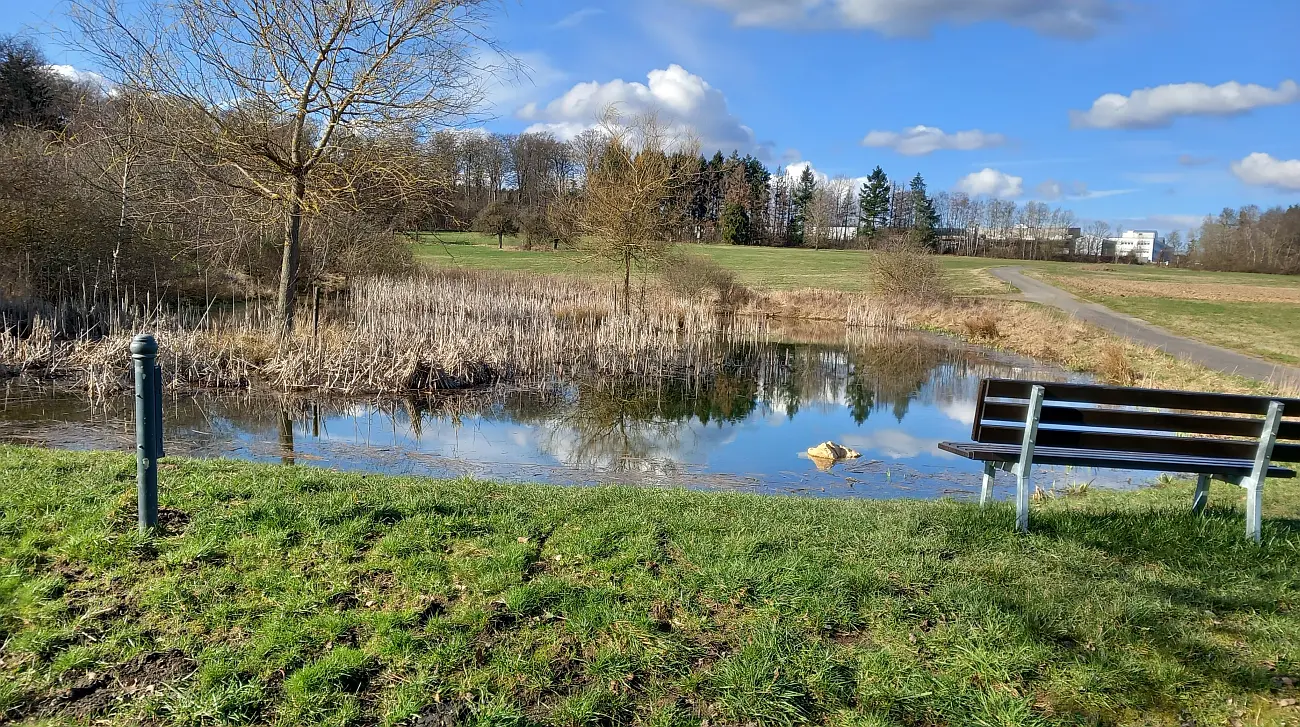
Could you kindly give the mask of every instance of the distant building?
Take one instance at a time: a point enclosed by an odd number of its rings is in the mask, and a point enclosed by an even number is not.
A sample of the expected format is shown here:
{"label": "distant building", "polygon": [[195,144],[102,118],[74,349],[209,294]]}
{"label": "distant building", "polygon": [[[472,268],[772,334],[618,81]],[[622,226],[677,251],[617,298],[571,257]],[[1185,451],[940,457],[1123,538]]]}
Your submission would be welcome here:
{"label": "distant building", "polygon": [[1148,263],[1155,262],[1166,262],[1171,256],[1172,252],[1157,231],[1151,230],[1128,230],[1118,237],[1109,238],[1108,242],[1113,243],[1115,258],[1131,258],[1140,262]]}

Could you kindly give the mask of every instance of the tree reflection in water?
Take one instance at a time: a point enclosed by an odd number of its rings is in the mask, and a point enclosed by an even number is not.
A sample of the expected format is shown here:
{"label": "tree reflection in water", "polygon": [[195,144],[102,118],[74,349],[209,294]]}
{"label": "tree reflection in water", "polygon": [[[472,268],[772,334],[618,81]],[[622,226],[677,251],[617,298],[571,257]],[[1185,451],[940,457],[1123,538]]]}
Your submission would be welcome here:
{"label": "tree reflection in water", "polygon": [[[359,464],[397,472],[404,457],[459,458],[466,462],[560,464],[577,469],[669,475],[710,460],[711,452],[740,436],[741,447],[781,447],[790,438],[790,457],[807,446],[799,426],[772,438],[743,439],[792,418],[828,421],[843,418],[836,431],[848,434],[885,410],[900,423],[914,406],[943,412],[940,416],[961,418],[969,408],[981,377],[1043,375],[1042,369],[924,334],[843,328],[816,343],[751,343],[719,346],[709,352],[711,365],[697,367],[692,377],[649,380],[635,378],[555,381],[516,387],[503,386],[420,398],[346,399],[288,394],[276,397],[169,397],[165,413],[170,452],[206,456],[249,456],[292,463],[325,458],[333,464]],[[0,405],[0,437],[53,421],[76,422],[88,440],[104,442],[103,433],[129,438],[132,413],[129,396],[90,409],[84,401],[49,396]],[[775,463],[771,452],[737,449],[739,460],[760,459]]]}

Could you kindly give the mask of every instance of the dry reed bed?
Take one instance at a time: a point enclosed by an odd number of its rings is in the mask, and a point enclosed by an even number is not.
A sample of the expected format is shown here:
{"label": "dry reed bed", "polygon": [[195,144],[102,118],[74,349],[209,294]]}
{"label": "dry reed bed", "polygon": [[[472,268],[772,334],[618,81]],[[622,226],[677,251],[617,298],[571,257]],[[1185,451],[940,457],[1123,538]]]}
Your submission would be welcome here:
{"label": "dry reed bed", "polygon": [[[159,335],[165,374],[171,385],[243,390],[256,381],[281,390],[310,389],[348,393],[416,392],[461,388],[507,379],[553,380],[565,376],[632,376],[650,378],[709,376],[724,359],[727,348],[741,341],[757,341],[763,334],[762,319],[719,315],[708,301],[683,300],[654,289],[646,291],[631,312],[618,311],[615,285],[559,277],[496,273],[434,273],[417,277],[356,280],[347,312],[326,317],[316,335],[303,328],[287,338],[255,316],[223,321],[205,320],[200,327],[184,326],[174,317],[149,327]],[[130,386],[129,331],[117,331],[96,340],[58,340],[48,326],[37,325],[23,338],[8,330],[0,340],[0,363],[10,371],[64,379],[92,394],[108,394]]]}
{"label": "dry reed bed", "polygon": [[[172,388],[246,389],[257,382],[279,390],[311,389],[343,393],[424,392],[473,386],[500,380],[547,380],[578,376],[633,376],[651,380],[668,377],[709,378],[736,344],[766,338],[770,316],[885,329],[910,328],[937,331],[1127,385],[1241,392],[1295,392],[1298,382],[1261,383],[1219,373],[1119,339],[1103,330],[1041,307],[1014,301],[963,299],[941,304],[883,301],[861,294],[813,289],[758,292],[733,315],[720,315],[717,301],[685,299],[653,286],[641,292],[630,315],[617,311],[618,290],[613,284],[564,276],[493,272],[440,272],[412,278],[377,278],[355,281],[349,307],[325,317],[316,337],[305,330],[285,339],[261,316],[183,324],[174,319],[153,324],[164,350],[163,365]],[[111,394],[131,386],[128,347],[131,331],[119,330],[97,340],[58,340],[48,325],[37,324],[22,338],[7,330],[0,337],[0,374],[27,373],[60,380],[93,395]]]}

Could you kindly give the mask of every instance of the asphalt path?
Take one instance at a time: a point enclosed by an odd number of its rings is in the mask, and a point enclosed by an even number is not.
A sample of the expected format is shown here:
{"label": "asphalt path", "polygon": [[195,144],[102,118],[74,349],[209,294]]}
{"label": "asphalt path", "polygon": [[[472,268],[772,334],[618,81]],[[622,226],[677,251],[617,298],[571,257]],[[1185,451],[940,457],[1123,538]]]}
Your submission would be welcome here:
{"label": "asphalt path", "polygon": [[1080,320],[1099,326],[1138,343],[1159,349],[1178,358],[1189,360],[1218,371],[1264,381],[1283,382],[1300,382],[1300,368],[1274,363],[1177,335],[1147,322],[1117,312],[1098,304],[1081,300],[1066,291],[1025,275],[1020,267],[1000,267],[990,270],[994,276],[1020,289],[1025,300],[1057,308]]}

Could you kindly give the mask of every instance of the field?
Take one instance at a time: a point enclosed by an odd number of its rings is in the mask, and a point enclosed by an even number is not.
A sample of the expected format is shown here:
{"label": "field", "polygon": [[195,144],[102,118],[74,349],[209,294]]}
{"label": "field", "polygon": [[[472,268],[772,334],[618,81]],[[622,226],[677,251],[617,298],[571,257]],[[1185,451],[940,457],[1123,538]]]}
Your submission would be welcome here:
{"label": "field", "polygon": [[1300,364],[1300,277],[1243,273],[1222,273],[1181,270],[1151,266],[1067,266],[1057,263],[1034,263],[1026,266],[1028,271],[1081,297],[1155,324],[1182,335],[1280,363]]}
{"label": "field", "polygon": [[[1084,298],[1166,328],[1179,334],[1281,363],[1300,364],[1300,277],[1244,273],[1221,273],[1150,266],[1082,264],[944,256],[939,259],[958,295],[971,297],[1000,296],[1014,291],[987,271],[997,266],[1018,266]],[[818,288],[849,292],[865,291],[869,252],[702,245],[685,247],[689,252],[706,255],[734,272],[745,285],[768,290]],[[513,247],[498,251],[495,238],[474,233],[436,233],[443,244],[433,243],[427,234],[415,248],[418,259],[433,265],[548,272],[600,271],[600,266],[575,252],[525,251]]]}
{"label": "field", "polygon": [[1300,496],[1294,483],[1269,483],[1262,548],[1245,542],[1236,488],[1216,487],[1208,517],[1192,517],[1187,482],[1129,494],[1087,492],[1050,498],[1036,505],[1031,536],[1015,536],[1011,508],[917,501],[832,501],[628,488],[561,488],[369,476],[221,461],[167,461],[162,471],[163,532],[149,539],[134,533],[134,462],[125,456],[0,447],[0,517],[1,718],[108,724],[482,724],[591,725],[894,724],[1277,724],[1300,718],[1295,702],[1300,668],[1300,586],[1292,566],[1300,552]]}
{"label": "field", "polygon": [[[869,252],[713,245],[683,245],[685,251],[707,256],[736,273],[741,282],[748,286],[772,290],[815,288],[852,292],[866,291]],[[469,233],[435,233],[425,233],[414,248],[418,260],[433,265],[488,269],[523,270],[548,273],[602,272],[600,263],[573,251],[525,251],[513,246],[516,241],[506,238],[506,249],[498,251],[495,237]],[[1008,293],[1011,289],[985,272],[1003,261],[978,258],[943,257],[942,261],[955,290],[961,295],[972,296]]]}

